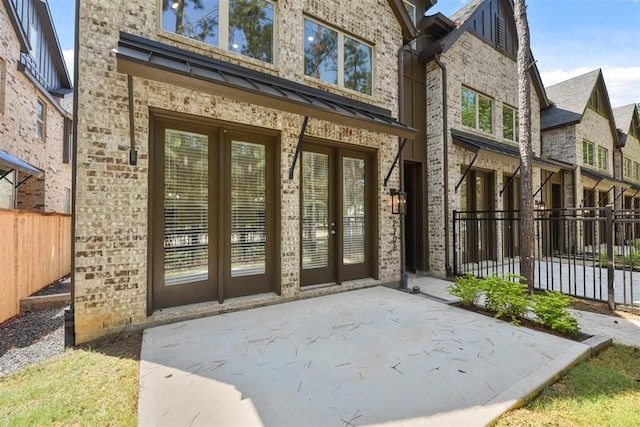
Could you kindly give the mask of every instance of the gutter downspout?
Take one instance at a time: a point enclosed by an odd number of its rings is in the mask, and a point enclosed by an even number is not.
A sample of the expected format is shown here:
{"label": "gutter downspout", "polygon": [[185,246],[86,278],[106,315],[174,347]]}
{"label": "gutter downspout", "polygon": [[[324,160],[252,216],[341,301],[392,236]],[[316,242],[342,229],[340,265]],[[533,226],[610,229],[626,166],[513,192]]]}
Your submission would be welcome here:
{"label": "gutter downspout", "polygon": [[[404,124],[404,53],[409,50],[414,39],[401,46],[398,50],[397,56],[398,60],[398,121]],[[405,214],[400,214],[400,246],[401,264],[400,289],[408,289],[408,274],[406,270],[406,234]],[[398,146],[400,151],[399,162],[399,185],[400,191],[404,191],[404,172],[403,157],[402,153],[403,149],[401,140],[399,137]]]}
{"label": "gutter downspout", "polygon": [[447,73],[446,66],[440,61],[439,53],[435,53],[433,57],[437,65],[442,71],[442,86],[443,136],[443,197],[443,211],[445,226],[445,269],[447,278],[453,276],[453,272],[451,268],[450,260],[449,225],[449,203],[448,190],[449,192],[448,177],[449,160],[448,151],[448,111],[447,88]]}

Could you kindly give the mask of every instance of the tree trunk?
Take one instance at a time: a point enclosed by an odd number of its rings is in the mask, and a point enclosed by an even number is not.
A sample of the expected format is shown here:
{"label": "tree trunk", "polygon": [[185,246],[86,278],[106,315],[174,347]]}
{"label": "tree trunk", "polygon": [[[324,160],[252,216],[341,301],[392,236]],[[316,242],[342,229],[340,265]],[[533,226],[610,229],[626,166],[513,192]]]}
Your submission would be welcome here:
{"label": "tree trunk", "polygon": [[528,286],[529,291],[533,292],[534,282],[534,262],[535,250],[534,217],[532,153],[530,76],[529,70],[531,65],[529,28],[526,13],[525,0],[514,0],[514,11],[518,41],[517,67],[518,79],[519,109],[519,147],[521,160],[520,179],[520,229],[521,233],[520,248],[520,271]]}

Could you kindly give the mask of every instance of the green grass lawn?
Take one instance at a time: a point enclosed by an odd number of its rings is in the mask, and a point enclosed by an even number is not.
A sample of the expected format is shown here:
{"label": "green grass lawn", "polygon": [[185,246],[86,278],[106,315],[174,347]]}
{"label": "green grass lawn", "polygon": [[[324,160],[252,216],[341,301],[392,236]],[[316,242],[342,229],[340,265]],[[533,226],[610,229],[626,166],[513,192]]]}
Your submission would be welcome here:
{"label": "green grass lawn", "polygon": [[137,426],[137,407],[139,360],[141,340],[141,333],[110,337],[75,349],[68,350],[63,354],[19,372],[0,379],[0,426],[43,426],[55,425],[66,426],[70,425],[83,426]]}
{"label": "green grass lawn", "polygon": [[501,426],[640,426],[640,348],[618,345],[614,344],[595,357],[578,365],[557,383],[547,388],[535,399],[520,409],[511,412],[502,417],[495,425]]}

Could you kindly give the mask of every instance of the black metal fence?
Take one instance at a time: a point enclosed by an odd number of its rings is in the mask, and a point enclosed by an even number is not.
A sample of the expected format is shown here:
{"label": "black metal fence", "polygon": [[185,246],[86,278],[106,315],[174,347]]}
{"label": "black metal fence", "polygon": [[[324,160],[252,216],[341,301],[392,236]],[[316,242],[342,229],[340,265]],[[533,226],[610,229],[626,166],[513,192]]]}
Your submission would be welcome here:
{"label": "black metal fence", "polygon": [[[616,210],[609,206],[600,208],[547,209],[535,211],[535,288],[556,291],[582,298],[608,302],[612,308],[615,304],[640,307],[640,210],[621,209]],[[501,276],[520,273],[520,246],[521,240],[519,211],[453,211],[453,266],[455,275],[473,274],[482,277],[494,274]]]}

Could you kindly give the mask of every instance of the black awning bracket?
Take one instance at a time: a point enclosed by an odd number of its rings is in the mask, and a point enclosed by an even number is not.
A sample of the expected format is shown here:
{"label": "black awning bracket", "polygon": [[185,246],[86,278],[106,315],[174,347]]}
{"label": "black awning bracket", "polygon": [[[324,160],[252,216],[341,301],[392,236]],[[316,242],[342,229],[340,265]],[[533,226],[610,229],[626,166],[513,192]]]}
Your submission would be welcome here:
{"label": "black awning bracket", "polygon": [[534,194],[533,196],[534,200],[535,198],[546,185],[548,183],[555,173],[556,172],[551,172],[547,178],[545,180]]}
{"label": "black awning bracket", "polygon": [[515,176],[519,171],[521,167],[521,165],[519,165],[512,174],[507,182],[503,187],[499,193],[501,197],[507,187],[509,187],[515,178]]}
{"label": "black awning bracket", "polygon": [[615,185],[612,185],[610,189],[599,199],[597,204],[599,207],[601,203],[615,187]]}
{"label": "black awning bracket", "polygon": [[7,176],[14,171],[14,169],[10,169],[10,170],[2,174],[2,176],[0,176],[0,182],[3,179],[5,179],[10,182],[11,182]]}
{"label": "black awning bracket", "polygon": [[479,152],[476,152],[474,157],[470,163],[465,170],[462,176],[459,181],[455,187],[455,191],[457,194],[457,191],[460,186],[468,174],[468,173],[474,164],[477,159]]}
{"label": "black awning bracket", "polygon": [[17,184],[15,186],[16,189],[28,181],[34,175],[30,175],[28,176]]}
{"label": "black awning bracket", "polygon": [[398,162],[405,145],[407,141],[407,138],[404,138],[402,142],[400,144],[398,150],[390,168],[384,180],[384,187],[387,187],[389,181],[392,173],[395,167]]}
{"label": "black awning bracket", "polygon": [[612,204],[616,204],[614,203],[624,194],[627,189],[628,188],[622,188],[622,190],[618,196],[616,196],[612,202]]}
{"label": "black awning bracket", "polygon": [[137,165],[137,153],[135,137],[134,107],[133,77],[131,75],[127,75],[128,91],[129,124],[130,138],[129,164],[133,166]]}
{"label": "black awning bracket", "polygon": [[293,180],[294,176],[294,173],[297,161],[300,154],[302,144],[308,123],[309,117],[305,115],[302,125],[301,132],[300,132],[296,149],[292,163],[289,170],[289,180]]}
{"label": "black awning bracket", "polygon": [[601,178],[600,180],[596,182],[596,183],[593,187],[583,198],[582,202],[582,206],[584,207],[585,201],[593,194],[597,187],[604,179],[605,178]]}

